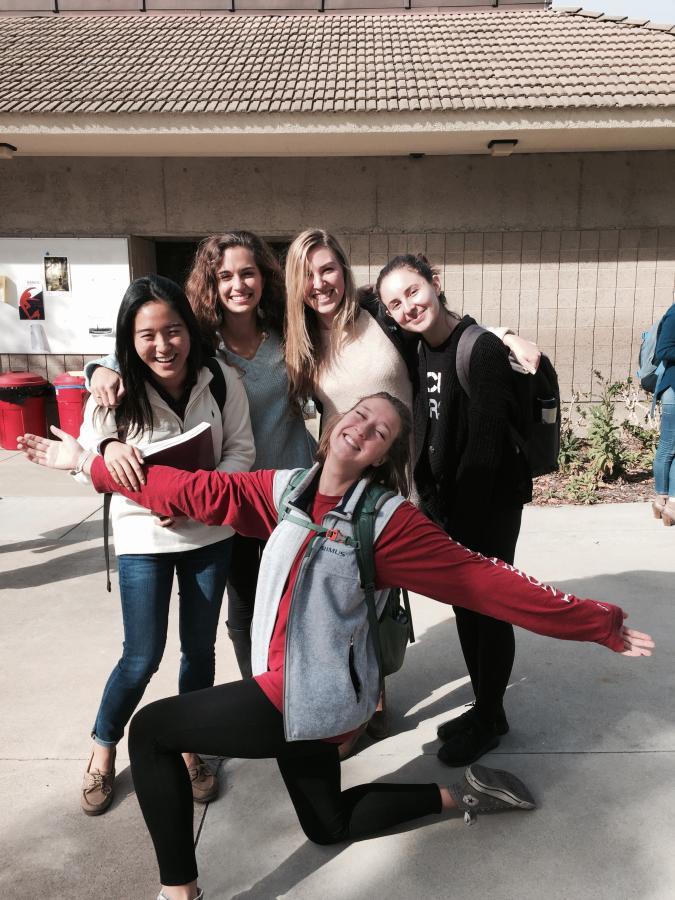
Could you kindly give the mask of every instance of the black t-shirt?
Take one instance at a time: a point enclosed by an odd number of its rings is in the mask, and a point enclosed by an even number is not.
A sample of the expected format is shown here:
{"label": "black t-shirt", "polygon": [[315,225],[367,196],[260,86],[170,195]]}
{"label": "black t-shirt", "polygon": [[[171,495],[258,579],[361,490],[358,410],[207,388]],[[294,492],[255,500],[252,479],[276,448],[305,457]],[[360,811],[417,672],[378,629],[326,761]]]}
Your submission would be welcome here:
{"label": "black t-shirt", "polygon": [[447,382],[454,373],[454,362],[448,350],[452,335],[438,347],[432,347],[423,342],[422,351],[426,367],[426,388],[429,417],[425,450],[431,472],[436,482],[440,481],[444,466],[443,455],[437,451],[442,437],[447,427],[445,420],[449,412],[443,407],[442,396]]}

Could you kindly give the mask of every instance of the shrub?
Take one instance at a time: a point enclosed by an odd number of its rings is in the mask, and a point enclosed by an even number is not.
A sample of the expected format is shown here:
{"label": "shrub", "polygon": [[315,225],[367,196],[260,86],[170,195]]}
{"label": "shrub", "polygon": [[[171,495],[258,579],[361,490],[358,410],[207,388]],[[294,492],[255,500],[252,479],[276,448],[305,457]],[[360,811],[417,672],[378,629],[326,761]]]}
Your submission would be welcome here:
{"label": "shrub", "polygon": [[588,462],[598,477],[602,479],[621,474],[625,469],[626,461],[626,450],[623,444],[621,430],[615,419],[616,398],[621,391],[621,384],[617,382],[611,383],[597,371],[593,372],[600,385],[600,401],[590,407],[586,415],[588,423]]}

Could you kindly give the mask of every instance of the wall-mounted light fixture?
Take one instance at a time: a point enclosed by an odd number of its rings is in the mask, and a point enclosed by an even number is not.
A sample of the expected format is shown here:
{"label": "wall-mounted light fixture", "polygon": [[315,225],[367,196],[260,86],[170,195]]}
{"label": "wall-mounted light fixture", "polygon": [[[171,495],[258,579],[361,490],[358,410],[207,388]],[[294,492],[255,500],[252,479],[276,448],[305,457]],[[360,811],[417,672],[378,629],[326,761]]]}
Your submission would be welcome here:
{"label": "wall-mounted light fixture", "polygon": [[11,144],[4,142],[0,142],[0,158],[5,159],[12,159],[17,151],[17,147]]}
{"label": "wall-mounted light fixture", "polygon": [[511,155],[518,143],[518,139],[497,139],[489,141],[487,147],[493,157],[506,157]]}

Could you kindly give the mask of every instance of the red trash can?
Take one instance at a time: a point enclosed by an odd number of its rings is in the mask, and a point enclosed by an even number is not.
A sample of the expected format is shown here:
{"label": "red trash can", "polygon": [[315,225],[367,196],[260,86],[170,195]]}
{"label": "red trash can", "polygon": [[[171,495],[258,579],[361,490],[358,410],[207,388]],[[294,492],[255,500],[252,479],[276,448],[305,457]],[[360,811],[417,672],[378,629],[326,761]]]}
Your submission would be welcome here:
{"label": "red trash can", "polygon": [[90,393],[85,388],[85,376],[75,373],[65,373],[53,379],[53,384],[56,390],[56,396],[59,420],[59,427],[74,437],[78,437],[83,419],[83,410]]}
{"label": "red trash can", "polygon": [[7,450],[17,450],[17,437],[27,432],[42,436],[47,436],[45,405],[45,397],[52,389],[48,381],[38,374],[27,372],[10,372],[0,376],[0,445]]}

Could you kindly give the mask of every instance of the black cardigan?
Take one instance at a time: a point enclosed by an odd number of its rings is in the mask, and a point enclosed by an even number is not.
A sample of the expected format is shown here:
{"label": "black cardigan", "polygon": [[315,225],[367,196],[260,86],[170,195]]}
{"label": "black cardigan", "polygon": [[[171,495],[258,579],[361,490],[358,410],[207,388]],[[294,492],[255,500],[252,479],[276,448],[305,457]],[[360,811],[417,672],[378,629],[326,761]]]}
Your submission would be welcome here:
{"label": "black cardigan", "polygon": [[508,352],[501,341],[490,332],[478,337],[472,352],[469,373],[471,399],[467,397],[456,376],[456,356],[460,335],[475,320],[465,315],[451,334],[447,349],[451,357],[451,377],[444,379],[441,398],[444,410],[442,431],[435,440],[434,452],[442,454],[445,473],[437,485],[433,479],[426,453],[426,439],[429,420],[424,345],[420,346],[414,400],[415,460],[414,475],[425,513],[439,522],[453,538],[480,552],[491,554],[491,513],[497,508],[518,508],[532,499],[532,481],[527,464],[512,440],[509,424],[518,427],[519,411],[512,386],[513,375],[508,360]]}

